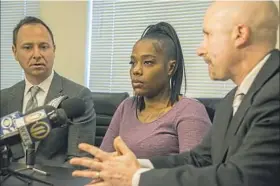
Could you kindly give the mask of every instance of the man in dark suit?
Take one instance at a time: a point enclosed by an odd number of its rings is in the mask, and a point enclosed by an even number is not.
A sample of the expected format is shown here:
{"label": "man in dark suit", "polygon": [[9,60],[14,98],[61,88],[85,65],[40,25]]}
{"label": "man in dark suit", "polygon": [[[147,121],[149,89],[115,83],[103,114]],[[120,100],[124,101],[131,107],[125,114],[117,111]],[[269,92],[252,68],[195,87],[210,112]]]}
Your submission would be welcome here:
{"label": "man in dark suit", "polygon": [[275,186],[280,184],[280,93],[279,89],[280,51],[275,49],[279,16],[276,5],[269,1],[261,1],[257,2],[249,1],[217,1],[210,6],[205,16],[203,27],[204,39],[198,50],[198,55],[203,57],[208,65],[210,77],[214,80],[225,80],[230,79],[238,86],[227,94],[217,108],[211,131],[198,146],[190,151],[177,155],[161,157],[154,157],[149,160],[137,160],[133,154],[120,138],[116,138],[114,145],[117,153],[110,154],[87,144],[80,144],[79,148],[94,155],[96,159],[74,158],[69,163],[90,167],[92,170],[75,171],[72,175],[95,178],[89,185],[96,186],[193,186]]}
{"label": "man in dark suit", "polygon": [[[37,152],[36,162],[40,164],[45,164],[59,166],[67,165],[67,161],[72,157],[86,155],[77,149],[77,144],[83,142],[94,144],[96,124],[96,118],[93,101],[90,90],[59,75],[53,71],[53,66],[55,55],[55,44],[52,32],[48,26],[40,19],[33,17],[26,17],[17,24],[13,32],[13,45],[12,47],[15,59],[19,62],[24,71],[25,76],[24,80],[7,89],[1,90],[1,117],[16,111],[19,111],[24,113],[31,109],[48,103],[52,100],[61,96],[66,96],[70,98],[76,97],[82,99],[86,105],[86,112],[80,117],[72,119],[75,125],[69,125],[66,127],[53,129],[48,137],[36,144]],[[11,150],[13,159],[25,163],[22,143],[14,146],[11,146]]]}

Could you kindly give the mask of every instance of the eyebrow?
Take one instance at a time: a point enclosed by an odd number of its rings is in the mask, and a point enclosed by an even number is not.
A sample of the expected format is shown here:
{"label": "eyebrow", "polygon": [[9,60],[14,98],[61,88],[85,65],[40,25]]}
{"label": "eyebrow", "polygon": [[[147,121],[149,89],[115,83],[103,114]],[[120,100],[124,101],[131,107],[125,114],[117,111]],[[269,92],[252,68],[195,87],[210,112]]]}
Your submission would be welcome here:
{"label": "eyebrow", "polygon": [[24,42],[19,44],[22,46],[23,45],[33,45],[33,43],[31,42]]}
{"label": "eyebrow", "polygon": [[157,57],[154,55],[146,54],[148,55],[143,55],[142,58],[152,57],[155,58]]}
{"label": "eyebrow", "polygon": [[[155,55],[147,54],[146,55],[142,55],[141,58],[148,58],[149,57],[156,58],[156,56]],[[135,56],[131,55],[131,58],[135,58]]]}
{"label": "eyebrow", "polygon": [[[19,45],[33,45],[35,43],[29,42],[24,42]],[[48,42],[47,42],[40,42],[39,45],[46,44],[50,45],[49,44]]]}

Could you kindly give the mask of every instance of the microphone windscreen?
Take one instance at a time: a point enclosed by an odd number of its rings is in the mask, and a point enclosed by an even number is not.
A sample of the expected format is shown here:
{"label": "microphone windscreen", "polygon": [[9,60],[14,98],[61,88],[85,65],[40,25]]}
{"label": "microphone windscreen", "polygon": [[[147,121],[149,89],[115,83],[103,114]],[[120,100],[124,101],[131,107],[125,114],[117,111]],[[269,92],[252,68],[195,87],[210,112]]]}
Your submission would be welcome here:
{"label": "microphone windscreen", "polygon": [[66,123],[68,119],[66,112],[65,113],[64,109],[58,108],[56,111],[56,119],[54,120],[52,120],[53,126],[56,125],[61,126],[61,125]]}
{"label": "microphone windscreen", "polygon": [[79,98],[69,98],[71,99],[66,99],[66,100],[62,102],[60,108],[64,109],[65,112],[68,118],[75,118],[83,115],[85,111],[86,107],[86,106],[83,100]]}

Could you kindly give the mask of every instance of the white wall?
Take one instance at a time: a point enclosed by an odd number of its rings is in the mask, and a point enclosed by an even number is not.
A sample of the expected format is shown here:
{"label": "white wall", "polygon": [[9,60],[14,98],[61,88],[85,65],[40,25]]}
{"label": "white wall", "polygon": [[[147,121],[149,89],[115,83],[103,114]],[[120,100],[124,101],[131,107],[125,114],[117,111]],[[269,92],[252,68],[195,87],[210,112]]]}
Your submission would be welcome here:
{"label": "white wall", "polygon": [[88,1],[40,1],[40,10],[41,18],[49,25],[52,30],[54,35],[57,48],[56,53],[55,63],[54,67],[57,72],[66,77],[76,82],[84,85],[85,73],[86,36],[87,30],[87,25]]}

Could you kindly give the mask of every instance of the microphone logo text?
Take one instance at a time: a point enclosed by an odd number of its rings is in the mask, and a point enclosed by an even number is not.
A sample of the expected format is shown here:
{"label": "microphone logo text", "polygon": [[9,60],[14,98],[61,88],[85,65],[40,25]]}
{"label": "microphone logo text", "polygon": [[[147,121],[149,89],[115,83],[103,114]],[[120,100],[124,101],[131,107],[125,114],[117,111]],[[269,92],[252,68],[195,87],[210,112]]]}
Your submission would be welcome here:
{"label": "microphone logo text", "polygon": [[38,140],[45,139],[43,138],[47,137],[50,132],[51,129],[49,124],[47,122],[41,121],[39,121],[37,122],[31,126],[30,131],[31,136],[35,139]]}

